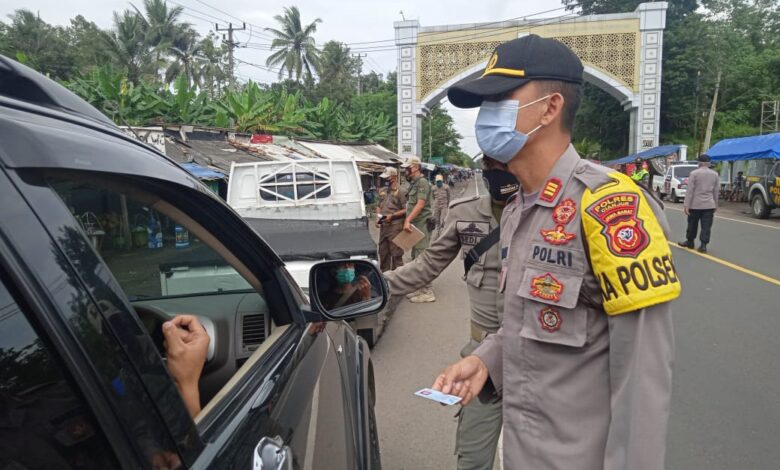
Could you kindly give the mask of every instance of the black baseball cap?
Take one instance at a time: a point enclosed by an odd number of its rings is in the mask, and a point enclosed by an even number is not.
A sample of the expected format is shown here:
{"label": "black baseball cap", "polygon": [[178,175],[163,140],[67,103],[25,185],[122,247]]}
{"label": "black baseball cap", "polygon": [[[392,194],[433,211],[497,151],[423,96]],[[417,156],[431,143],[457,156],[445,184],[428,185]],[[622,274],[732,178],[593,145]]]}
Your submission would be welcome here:
{"label": "black baseball cap", "polygon": [[579,84],[583,83],[583,66],[581,60],[564,44],[554,39],[544,38],[532,34],[500,44],[493,53],[482,76],[472,81],[450,87],[448,91],[448,99],[455,106],[461,108],[472,108],[480,106],[485,96],[499,95],[515,89],[533,80],[555,80]]}

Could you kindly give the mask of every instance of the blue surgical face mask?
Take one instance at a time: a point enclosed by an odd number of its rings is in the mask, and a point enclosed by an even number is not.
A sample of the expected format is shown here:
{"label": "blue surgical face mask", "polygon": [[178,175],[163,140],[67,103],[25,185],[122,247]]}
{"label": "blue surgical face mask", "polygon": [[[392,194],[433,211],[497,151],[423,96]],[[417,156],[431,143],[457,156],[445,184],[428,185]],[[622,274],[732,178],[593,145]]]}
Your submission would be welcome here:
{"label": "blue surgical face mask", "polygon": [[522,149],[531,134],[541,128],[541,124],[526,134],[521,132],[516,129],[517,118],[519,110],[537,103],[551,96],[547,95],[521,107],[518,100],[508,100],[495,102],[483,101],[475,125],[475,132],[478,143],[483,153],[500,162],[506,164]]}
{"label": "blue surgical face mask", "polygon": [[344,268],[336,270],[336,279],[338,283],[342,285],[349,284],[353,282],[355,278],[355,268]]}

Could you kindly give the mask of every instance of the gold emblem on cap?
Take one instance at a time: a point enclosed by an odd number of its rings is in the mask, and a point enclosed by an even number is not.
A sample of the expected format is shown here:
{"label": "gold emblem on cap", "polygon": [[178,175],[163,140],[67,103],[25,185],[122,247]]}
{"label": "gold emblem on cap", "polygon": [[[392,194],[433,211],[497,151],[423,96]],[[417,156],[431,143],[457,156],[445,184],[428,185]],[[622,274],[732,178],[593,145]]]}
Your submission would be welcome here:
{"label": "gold emblem on cap", "polygon": [[491,57],[487,65],[485,73],[489,72],[490,70],[494,68],[498,60],[498,56],[497,52],[494,52]]}
{"label": "gold emblem on cap", "polygon": [[482,76],[483,77],[487,75],[496,74],[518,77],[525,77],[525,70],[518,70],[503,68],[495,68],[499,58],[497,52],[494,52],[492,55]]}

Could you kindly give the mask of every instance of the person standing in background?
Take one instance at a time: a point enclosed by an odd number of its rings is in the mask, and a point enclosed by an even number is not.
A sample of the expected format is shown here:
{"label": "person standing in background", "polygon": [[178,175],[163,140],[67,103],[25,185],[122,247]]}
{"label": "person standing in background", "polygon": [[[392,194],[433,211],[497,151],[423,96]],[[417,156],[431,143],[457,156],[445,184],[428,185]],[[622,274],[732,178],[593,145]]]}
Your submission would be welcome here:
{"label": "person standing in background", "polygon": [[700,242],[699,252],[706,253],[711,234],[711,229],[714,219],[714,215],[717,209],[719,199],[720,179],[719,174],[710,168],[710,156],[702,155],[698,157],[699,167],[690,174],[688,181],[688,187],[684,201],[684,212],[688,216],[686,240],[679,242],[679,246],[693,249],[700,222],[701,223]]}
{"label": "person standing in background", "polygon": [[444,179],[443,175],[439,174],[435,176],[435,186],[433,189],[433,218],[435,226],[434,232],[431,239],[435,240],[441,233],[451,199],[451,191],[448,185],[444,185]]}
{"label": "person standing in background", "polygon": [[378,247],[380,267],[383,272],[398,268],[403,265],[403,250],[391,241],[403,230],[404,217],[406,213],[406,197],[400,186],[398,179],[398,172],[395,168],[387,167],[380,177],[388,183],[379,190],[380,203],[379,205],[377,225],[380,229]]}
{"label": "person standing in background", "polygon": [[[421,161],[418,157],[414,156],[409,158],[402,166],[405,171],[405,176],[410,185],[407,195],[406,216],[404,224],[404,231],[412,232],[412,224],[425,235],[411,250],[412,259],[418,258],[430,243],[430,231],[428,227],[428,221],[431,217],[431,186],[421,171]],[[426,303],[436,301],[432,286],[428,284],[417,291],[406,296],[412,303]]]}

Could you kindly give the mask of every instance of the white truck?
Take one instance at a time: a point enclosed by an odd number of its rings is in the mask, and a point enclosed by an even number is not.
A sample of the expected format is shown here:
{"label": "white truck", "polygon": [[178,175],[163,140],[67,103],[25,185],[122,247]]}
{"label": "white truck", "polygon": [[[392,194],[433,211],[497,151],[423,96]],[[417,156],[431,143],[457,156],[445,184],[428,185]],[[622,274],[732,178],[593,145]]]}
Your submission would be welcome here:
{"label": "white truck", "polygon": [[653,177],[652,183],[652,187],[660,199],[668,196],[671,201],[677,203],[684,199],[687,189],[688,178],[690,174],[698,165],[694,162],[683,161],[679,162],[674,162],[668,166],[665,175],[657,175]]}
{"label": "white truck", "polygon": [[[231,168],[226,202],[285,260],[288,271],[303,290],[308,293],[309,270],[316,262],[331,259],[377,259],[377,247],[370,234],[360,177],[356,163],[351,160],[302,159],[293,161],[245,163],[234,163]],[[380,334],[384,320],[381,314],[358,319],[352,326],[372,347]]]}

